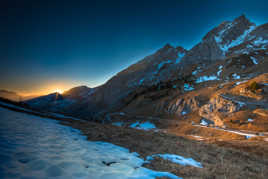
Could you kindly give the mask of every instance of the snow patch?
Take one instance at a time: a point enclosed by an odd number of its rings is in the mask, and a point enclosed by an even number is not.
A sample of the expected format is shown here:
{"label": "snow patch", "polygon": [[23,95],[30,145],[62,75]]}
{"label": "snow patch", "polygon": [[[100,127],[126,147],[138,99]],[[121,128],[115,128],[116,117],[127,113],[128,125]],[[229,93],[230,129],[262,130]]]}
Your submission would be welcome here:
{"label": "snow patch", "polygon": [[182,115],[186,115],[188,113],[186,111],[182,111],[181,113]]}
{"label": "snow patch", "polygon": [[184,85],[184,91],[190,91],[194,90],[194,88],[188,84],[186,82]]}
{"label": "snow patch", "polygon": [[203,118],[200,123],[200,124],[204,126],[208,126],[208,124]]}
{"label": "snow patch", "polygon": [[130,125],[131,128],[141,129],[142,130],[149,130],[157,128],[156,127],[154,124],[147,121],[147,122],[142,123],[138,122],[136,122]]}
{"label": "snow patch", "polygon": [[248,139],[252,137],[253,136],[245,136],[246,139]]}
{"label": "snow patch", "polygon": [[258,62],[256,58],[251,56],[250,58],[255,65],[259,64],[258,63]]}
{"label": "snow patch", "polygon": [[247,30],[245,30],[243,34],[238,37],[234,40],[232,40],[232,41],[225,44],[220,44],[222,41],[222,39],[221,35],[223,35],[219,33],[219,35],[214,37],[215,41],[217,42],[219,47],[222,51],[224,55],[225,55],[227,51],[231,48],[235,46],[237,46],[244,42],[246,37],[247,37],[248,34],[254,30],[256,26],[254,24],[253,26],[249,26],[251,27]]}
{"label": "snow patch", "polygon": [[223,72],[222,71],[223,66],[221,65],[218,67],[219,71],[217,72],[217,76],[221,76],[219,75]]}
{"label": "snow patch", "polygon": [[179,51],[178,55],[177,60],[176,58],[175,64],[178,64],[185,55],[185,53],[180,53]]}
{"label": "snow patch", "polygon": [[196,70],[192,72],[192,75],[195,75],[199,72]]}
{"label": "snow patch", "polygon": [[268,40],[265,40],[261,37],[260,37],[254,41],[253,44],[257,46],[262,45],[268,43]]}
{"label": "snow patch", "polygon": [[222,42],[222,38],[219,36],[215,36],[214,38],[217,43],[221,43]]}
{"label": "snow patch", "polygon": [[222,41],[223,36],[224,32],[230,29],[233,25],[232,23],[228,23],[222,31],[218,32],[218,35],[214,37],[214,38],[217,43],[221,43]]}
{"label": "snow patch", "polygon": [[250,118],[249,117],[248,122],[253,122],[255,120]]}
{"label": "snow patch", "polygon": [[232,75],[233,79],[240,79],[240,76],[235,73],[233,74]]}
{"label": "snow patch", "polygon": [[239,85],[243,83],[247,82],[247,80],[243,81],[240,81],[235,83],[235,85]]}
{"label": "snow patch", "polygon": [[218,80],[218,77],[213,75],[211,76],[203,76],[199,77],[196,81],[196,83],[201,83],[207,81]]}
{"label": "snow patch", "polygon": [[159,62],[157,69],[158,67],[158,71],[166,64],[172,63],[172,61],[170,60],[166,61],[164,61],[160,63]]}
{"label": "snow patch", "polygon": [[153,160],[155,156],[156,157],[159,157],[177,164],[185,166],[191,166],[199,168],[203,168],[201,163],[194,160],[195,159],[189,158],[185,158],[179,155],[171,154],[155,154],[151,156],[149,156],[147,157],[147,161]]}
{"label": "snow patch", "polygon": [[144,78],[140,79],[139,83],[140,85],[144,82]]}

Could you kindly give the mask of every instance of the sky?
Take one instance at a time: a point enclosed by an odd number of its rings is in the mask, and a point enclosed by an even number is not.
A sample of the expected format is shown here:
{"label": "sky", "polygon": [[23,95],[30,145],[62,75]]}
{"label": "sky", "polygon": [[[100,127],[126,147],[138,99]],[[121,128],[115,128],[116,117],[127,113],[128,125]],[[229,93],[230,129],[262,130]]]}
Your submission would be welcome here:
{"label": "sky", "polygon": [[9,0],[1,3],[0,10],[0,88],[18,92],[25,95],[50,93],[57,89],[66,90],[75,86],[84,85],[95,87],[102,84],[117,73],[132,64],[153,53],[158,49],[168,43],[174,46],[182,46],[187,49],[193,48],[209,30],[226,20],[232,20],[244,13],[248,19],[257,24],[268,23],[268,0],[164,0],[134,0],[98,0],[94,1],[86,0],[61,1],[57,0]]}

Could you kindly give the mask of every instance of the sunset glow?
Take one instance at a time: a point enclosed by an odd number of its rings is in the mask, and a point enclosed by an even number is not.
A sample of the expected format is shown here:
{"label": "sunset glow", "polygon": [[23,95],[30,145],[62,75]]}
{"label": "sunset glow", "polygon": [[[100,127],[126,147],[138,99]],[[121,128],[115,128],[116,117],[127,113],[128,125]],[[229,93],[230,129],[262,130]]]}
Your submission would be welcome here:
{"label": "sunset glow", "polygon": [[63,90],[59,89],[56,89],[55,92],[61,94],[63,93]]}

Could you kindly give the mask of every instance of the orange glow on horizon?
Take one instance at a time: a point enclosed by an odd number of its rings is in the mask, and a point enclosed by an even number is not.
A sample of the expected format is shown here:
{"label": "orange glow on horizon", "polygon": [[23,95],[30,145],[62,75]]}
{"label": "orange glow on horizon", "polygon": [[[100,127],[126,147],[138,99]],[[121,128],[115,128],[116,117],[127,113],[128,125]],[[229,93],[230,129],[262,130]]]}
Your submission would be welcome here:
{"label": "orange glow on horizon", "polygon": [[72,88],[83,85],[89,86],[83,82],[77,81],[73,82],[73,81],[70,82],[62,80],[63,81],[50,81],[38,84],[33,85],[24,89],[8,88],[6,88],[10,90],[15,92],[23,97],[36,97],[46,95],[57,92],[57,93],[61,94],[67,91]]}
{"label": "orange glow on horizon", "polygon": [[57,93],[62,94],[64,92],[62,90],[57,88],[55,91]]}
{"label": "orange glow on horizon", "polygon": [[54,86],[52,84],[52,86],[40,89],[35,90],[37,91],[22,92],[18,92],[18,94],[19,94],[26,97],[27,96],[40,96],[47,95],[53,93],[57,93],[61,94],[70,89],[74,87],[74,86],[65,85],[67,86],[60,85]]}

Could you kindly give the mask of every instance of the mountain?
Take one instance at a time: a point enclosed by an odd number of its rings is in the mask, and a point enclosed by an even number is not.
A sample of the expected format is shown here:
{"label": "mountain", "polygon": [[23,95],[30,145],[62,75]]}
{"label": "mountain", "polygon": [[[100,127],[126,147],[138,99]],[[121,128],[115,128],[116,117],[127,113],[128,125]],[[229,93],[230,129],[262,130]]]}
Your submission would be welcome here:
{"label": "mountain", "polygon": [[21,100],[21,96],[14,92],[5,90],[0,90],[0,97],[8,99],[14,101],[20,101]]}
{"label": "mountain", "polygon": [[26,100],[32,99],[38,97],[35,95],[27,96],[23,96],[15,92],[6,90],[1,90],[0,88],[0,97],[11,100],[12,101],[17,101],[15,102]]}
{"label": "mountain", "polygon": [[[52,101],[45,98],[37,98],[42,105],[32,102],[37,99],[26,101],[31,106],[44,109],[49,111],[60,112],[78,117],[89,118],[106,119],[113,120],[112,114],[122,111],[130,116],[149,116],[160,117],[162,116],[179,118],[189,115],[193,115],[191,119],[197,121],[202,119],[209,120],[217,125],[224,126],[225,124],[223,119],[235,113],[245,109],[249,110],[256,109],[260,106],[264,107],[267,105],[260,105],[266,101],[257,102],[248,89],[253,79],[266,79],[267,76],[260,76],[267,73],[268,61],[268,24],[256,26],[243,15],[231,21],[225,21],[207,33],[198,44],[187,50],[182,47],[174,47],[168,44],[151,55],[125,69],[117,74],[104,84],[95,88],[80,87],[74,88],[63,94],[61,100],[55,100],[55,93]],[[250,105],[239,106],[240,98],[249,98],[254,102]],[[235,87],[244,81],[248,82],[246,89]],[[237,94],[236,89],[247,91],[246,94]],[[265,87],[261,89],[264,93],[258,95],[265,99]],[[261,81],[260,86],[265,86],[265,82]]]}
{"label": "mountain", "polygon": [[63,96],[71,99],[84,99],[89,97],[94,91],[95,90],[86,86],[77,86],[79,87],[75,87],[63,93]]}
{"label": "mountain", "polygon": [[63,94],[57,93],[53,93],[43,96],[28,100],[25,100],[24,103],[28,104],[31,108],[36,109],[40,111],[47,111],[54,112],[63,113],[67,114],[71,116],[75,116],[84,117],[83,113],[81,112],[76,114],[76,111],[80,111],[80,109],[79,109],[81,105],[83,106],[85,102],[83,103],[94,91],[96,89],[89,88],[86,86],[79,86],[64,92]]}

